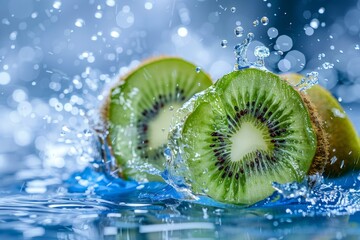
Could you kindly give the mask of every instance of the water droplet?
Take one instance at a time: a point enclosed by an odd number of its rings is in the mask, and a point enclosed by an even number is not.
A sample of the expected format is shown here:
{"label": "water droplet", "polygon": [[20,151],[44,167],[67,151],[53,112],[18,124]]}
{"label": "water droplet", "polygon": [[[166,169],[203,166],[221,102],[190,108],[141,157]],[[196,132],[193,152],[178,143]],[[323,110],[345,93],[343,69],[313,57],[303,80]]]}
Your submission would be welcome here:
{"label": "water droplet", "polygon": [[324,54],[326,53],[320,53],[318,56],[318,60],[320,60],[327,55]]}
{"label": "water droplet", "polygon": [[294,86],[297,88],[301,88],[298,90],[303,91],[304,91],[309,89],[315,85],[318,84],[318,72],[313,71],[311,72],[306,74],[306,77],[302,79],[301,80],[299,83]]}
{"label": "water droplet", "polygon": [[322,65],[324,69],[332,69],[334,66],[334,64],[328,62],[324,62]]}
{"label": "water droplet", "polygon": [[119,38],[120,36],[120,32],[116,31],[118,30],[113,30],[112,32],[111,30],[110,36],[114,38]]}
{"label": "water droplet", "polygon": [[338,102],[342,102],[342,98],[340,97],[338,97]]}
{"label": "water droplet", "polygon": [[79,27],[79,28],[84,26],[85,25],[85,21],[84,20],[79,18],[79,20],[78,18],[75,22],[75,26]]}
{"label": "water droplet", "polygon": [[253,23],[254,28],[255,27],[259,25],[259,21],[258,20],[254,20]]}
{"label": "water droplet", "polygon": [[232,13],[235,13],[236,11],[236,7],[231,7],[231,9],[230,9]]}
{"label": "water droplet", "polygon": [[201,67],[196,67],[196,72],[199,73],[200,73],[201,69]]}
{"label": "water droplet", "polygon": [[335,156],[330,159],[330,164],[332,165],[337,161],[337,157]]}
{"label": "water droplet", "polygon": [[226,48],[228,43],[228,41],[224,39],[224,40],[221,41],[221,46],[222,48]]}
{"label": "water droplet", "polygon": [[360,50],[360,48],[359,44],[356,44],[355,46],[355,50]]}
{"label": "water droplet", "polygon": [[263,46],[256,46],[254,51],[254,55],[257,57],[261,58],[265,58],[269,56],[270,54],[269,49],[267,47]]}
{"label": "water droplet", "polygon": [[265,26],[268,25],[269,21],[269,19],[265,16],[264,15],[261,19],[261,23]]}
{"label": "water droplet", "polygon": [[61,9],[60,8],[62,4],[60,1],[55,1],[53,4],[53,8],[57,9]]}
{"label": "water droplet", "polygon": [[244,30],[241,26],[237,26],[234,30],[234,35],[235,33],[236,37],[242,37],[244,32]]}

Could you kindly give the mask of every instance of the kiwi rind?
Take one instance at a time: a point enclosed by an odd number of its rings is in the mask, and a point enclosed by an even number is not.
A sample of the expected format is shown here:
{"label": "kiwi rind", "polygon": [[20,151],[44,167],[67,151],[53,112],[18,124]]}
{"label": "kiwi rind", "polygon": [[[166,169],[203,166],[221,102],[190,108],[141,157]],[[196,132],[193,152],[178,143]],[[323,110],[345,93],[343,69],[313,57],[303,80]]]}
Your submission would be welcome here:
{"label": "kiwi rind", "polygon": [[[357,133],[353,124],[337,100],[332,95],[329,91],[319,85],[316,85],[307,90],[305,94],[314,107],[314,110],[310,110],[310,112],[315,112],[322,120],[323,127],[328,137],[329,148],[328,163],[325,168],[324,175],[330,177],[338,177],[343,175],[352,170],[360,170],[360,142]],[[298,83],[303,77],[302,75],[294,73],[280,75],[281,77],[293,84]],[[335,116],[334,111],[339,112],[343,117]],[[338,159],[334,162],[330,159]]]}
{"label": "kiwi rind", "polygon": [[[119,176],[126,179],[131,178],[140,181],[162,181],[162,178],[145,171],[140,170],[128,165],[129,161],[144,161],[138,157],[130,160],[131,156],[124,157],[118,147],[115,132],[118,123],[126,126],[130,129],[134,129],[134,121],[129,121],[129,114],[133,116],[133,114],[128,111],[121,111],[123,107],[119,107],[119,101],[113,98],[118,97],[120,92],[131,90],[136,87],[136,84],[143,85],[150,81],[156,81],[161,85],[160,81],[164,81],[163,88],[165,90],[167,86],[176,83],[176,86],[184,82],[184,77],[186,80],[186,84],[192,88],[183,94],[184,102],[187,100],[195,93],[205,89],[213,84],[211,78],[202,70],[198,71],[195,65],[187,61],[177,57],[165,56],[161,56],[144,61],[142,64],[125,76],[121,78],[119,82],[110,89],[108,96],[101,110],[102,116],[106,124],[108,130],[108,134],[106,139],[112,153],[116,160],[117,164],[116,168]],[[167,79],[159,80],[157,76],[167,75],[173,78],[169,84]],[[154,166],[150,159],[146,164],[161,170],[159,165]],[[139,94],[135,101],[146,97]],[[143,79],[134,80],[143,73]],[[159,71],[155,73],[150,70],[156,68]],[[146,74],[148,69],[150,72],[150,76]],[[145,95],[150,95],[147,93],[142,93]],[[124,151],[128,151],[130,149],[124,149]],[[191,85],[197,83],[197,86]],[[138,81],[137,83],[133,81]]]}
{"label": "kiwi rind", "polygon": [[[244,78],[251,78],[247,81],[251,81],[255,77],[274,81],[287,91],[292,93],[283,97],[285,101],[292,97],[296,100],[294,105],[298,105],[301,112],[296,114],[301,114],[300,125],[304,124],[304,132],[309,133],[308,137],[308,141],[312,143],[307,145],[309,151],[303,151],[304,157],[299,164],[301,170],[291,173],[291,167],[284,172],[278,172],[279,175],[293,174],[291,179],[283,179],[282,182],[291,181],[301,181],[308,173],[312,174],[317,171],[310,168],[318,169],[321,174],[323,167],[318,165],[323,163],[323,161],[318,161],[314,157],[316,153],[321,153],[326,150],[322,148],[317,148],[317,139],[323,139],[316,136],[317,132],[315,129],[316,126],[321,127],[318,122],[312,123],[316,117],[311,117],[299,93],[292,88],[278,77],[271,73],[262,71],[257,69],[248,69],[240,71],[231,73],[225,76],[216,82],[214,86],[192,103],[193,112],[188,113],[186,117],[182,116],[185,120],[182,124],[181,128],[180,141],[178,138],[176,144],[170,144],[174,156],[181,154],[185,158],[184,162],[187,170],[184,177],[188,182],[194,192],[198,194],[206,194],[219,201],[240,204],[251,204],[269,195],[274,191],[271,185],[272,180],[269,180],[269,185],[265,187],[268,192],[265,196],[260,195],[251,199],[236,199],[236,196],[231,195],[234,189],[227,189],[230,195],[226,198],[221,196],[221,193],[216,193],[222,190],[213,185],[213,180],[206,183],[203,178],[199,177],[202,166],[195,166],[192,162],[196,161],[196,154],[199,152],[192,153],[192,145],[199,144],[199,139],[191,139],[186,137],[196,133],[196,130],[190,129],[199,129],[200,126],[205,125],[200,121],[207,121],[202,118],[210,118],[213,113],[216,117],[219,112],[223,111],[224,107],[220,104],[214,104],[216,101],[221,103],[221,94],[226,94],[221,89],[229,87],[235,91],[239,86],[231,85],[236,81],[233,79],[240,75]],[[258,190],[263,188],[265,185],[260,184],[253,190],[255,196]],[[209,111],[206,107],[210,105],[214,107]],[[195,173],[191,174],[187,171],[198,171]],[[204,175],[207,171],[203,165]],[[263,84],[273,84],[269,81]],[[173,133],[179,134],[174,129]],[[191,148],[187,152],[186,148]],[[190,126],[191,123],[195,126]]]}

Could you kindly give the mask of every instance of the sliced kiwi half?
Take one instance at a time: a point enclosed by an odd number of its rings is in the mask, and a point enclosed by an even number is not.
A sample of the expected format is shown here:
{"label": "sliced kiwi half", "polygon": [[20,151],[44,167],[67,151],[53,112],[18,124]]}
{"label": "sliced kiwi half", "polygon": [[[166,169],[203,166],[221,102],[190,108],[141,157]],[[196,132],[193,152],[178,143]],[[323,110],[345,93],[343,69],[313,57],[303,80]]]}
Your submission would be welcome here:
{"label": "sliced kiwi half", "polygon": [[[333,97],[331,93],[319,85],[316,85],[307,90],[305,94],[303,94],[312,104],[315,108],[310,112],[316,112],[321,117],[325,131],[328,136],[329,144],[329,164],[326,165],[324,175],[331,177],[338,177],[352,170],[360,170],[360,142],[355,128],[353,124],[338,101]],[[303,76],[299,74],[292,73],[290,74],[283,74],[281,77],[285,79],[293,85],[299,83]]]}
{"label": "sliced kiwi half", "polygon": [[112,152],[116,159],[118,164],[120,176],[126,178],[130,177],[139,181],[160,180],[161,178],[156,176],[164,167],[165,158],[163,153],[165,145],[167,141],[168,130],[173,113],[186,101],[195,94],[203,90],[213,84],[208,75],[191,63],[176,57],[159,57],[161,58],[152,59],[144,63],[129,74],[121,79],[120,83],[111,89],[108,100],[104,106],[103,111],[103,116],[108,124],[108,135],[107,140]]}
{"label": "sliced kiwi half", "polygon": [[306,105],[312,103],[306,103],[294,88],[274,74],[256,69],[246,69],[233,72],[220,79],[210,88],[192,102],[192,109],[171,132],[172,135],[179,131],[179,136],[171,136],[177,144],[169,144],[175,157],[170,164],[176,164],[179,154],[186,170],[183,177],[194,193],[207,195],[219,201],[238,204],[252,204],[269,196],[274,192],[273,182],[283,183],[303,180],[308,174],[322,173],[325,164],[322,156],[328,153],[326,137],[316,114],[311,114]]}

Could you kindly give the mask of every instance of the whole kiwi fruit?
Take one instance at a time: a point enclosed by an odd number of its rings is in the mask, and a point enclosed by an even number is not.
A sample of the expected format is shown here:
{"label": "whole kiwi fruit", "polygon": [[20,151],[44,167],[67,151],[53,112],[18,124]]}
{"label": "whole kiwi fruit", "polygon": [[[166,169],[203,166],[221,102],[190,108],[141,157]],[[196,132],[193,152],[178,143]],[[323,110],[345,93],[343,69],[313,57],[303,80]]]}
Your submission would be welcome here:
{"label": "whole kiwi fruit", "polygon": [[[323,122],[324,128],[328,136],[329,146],[329,162],[325,167],[324,175],[331,177],[338,177],[352,170],[360,170],[360,141],[356,130],[353,124],[338,101],[332,95],[329,91],[319,85],[316,85],[307,90],[305,94],[315,108],[316,112],[321,118]],[[281,75],[282,78],[294,85],[304,78],[302,75],[295,73],[290,73]]]}

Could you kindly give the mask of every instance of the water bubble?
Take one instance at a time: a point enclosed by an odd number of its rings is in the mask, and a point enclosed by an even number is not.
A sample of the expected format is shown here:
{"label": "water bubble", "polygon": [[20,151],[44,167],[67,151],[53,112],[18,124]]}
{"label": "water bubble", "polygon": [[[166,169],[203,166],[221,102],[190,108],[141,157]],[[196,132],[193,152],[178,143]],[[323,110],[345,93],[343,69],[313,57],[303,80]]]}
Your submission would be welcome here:
{"label": "water bubble", "polygon": [[231,7],[231,9],[230,9],[232,13],[235,13],[236,11],[236,7]]}
{"label": "water bubble", "polygon": [[254,28],[255,27],[259,25],[259,21],[258,20],[254,20],[253,23]]}
{"label": "water bubble", "polygon": [[196,67],[196,72],[199,73],[200,73],[201,69],[201,67]]}
{"label": "water bubble", "polygon": [[226,48],[228,43],[228,41],[224,39],[224,40],[221,41],[221,46],[222,48]]}
{"label": "water bubble", "polygon": [[276,28],[272,27],[268,29],[267,33],[270,39],[275,38],[278,36],[278,30]]}
{"label": "water bubble", "polygon": [[269,19],[265,16],[264,15],[261,19],[261,23],[265,26],[268,25],[269,21]]}
{"label": "water bubble", "polygon": [[234,35],[235,33],[236,37],[242,37],[244,32],[244,31],[243,27],[239,26],[237,26],[234,30]]}
{"label": "water bubble", "polygon": [[75,25],[75,26],[80,28],[84,26],[85,25],[85,21],[83,19],[79,18],[77,20],[76,18]]}

